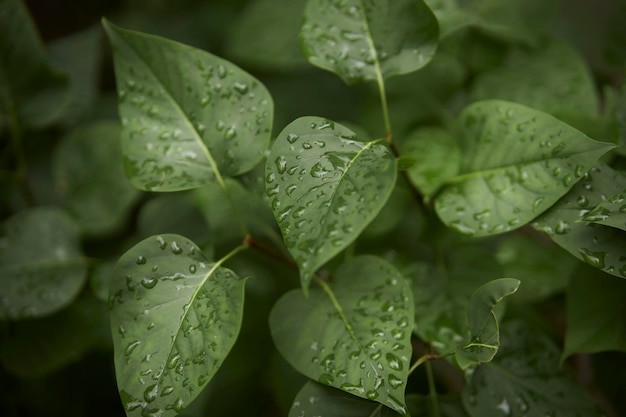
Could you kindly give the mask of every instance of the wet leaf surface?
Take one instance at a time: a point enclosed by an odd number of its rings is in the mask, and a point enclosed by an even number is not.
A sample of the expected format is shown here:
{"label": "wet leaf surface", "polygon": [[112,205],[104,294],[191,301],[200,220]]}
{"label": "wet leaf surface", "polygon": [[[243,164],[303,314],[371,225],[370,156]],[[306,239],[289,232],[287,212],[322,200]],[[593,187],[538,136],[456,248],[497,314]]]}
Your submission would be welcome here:
{"label": "wet leaf surface", "polygon": [[197,397],[219,368],[237,338],[241,326],[245,281],[228,269],[209,261],[191,241],[179,235],[159,235],[144,240],[125,253],[116,266],[110,287],[111,329],[113,337],[116,374],[120,396],[128,416],[151,415],[176,416]]}
{"label": "wet leaf surface", "polygon": [[365,399],[374,400],[402,414],[406,413],[404,395],[411,355],[410,335],[413,324],[413,304],[409,284],[393,266],[379,258],[371,256],[361,256],[345,263],[336,271],[331,287],[335,300],[322,290],[317,288],[311,290],[307,299],[299,289],[288,292],[277,302],[270,315],[270,330],[278,350],[295,369],[312,379]]}
{"label": "wet leaf surface", "polygon": [[485,236],[513,230],[527,223],[545,211],[573,187],[602,155],[612,149],[614,145],[596,141],[546,113],[517,104],[496,100],[486,100],[469,105],[460,116],[460,124],[462,132],[462,167],[459,176],[450,179],[435,199],[435,208],[439,216],[446,225],[460,233],[470,236]]}
{"label": "wet leaf surface", "polygon": [[[580,221],[586,222],[590,222],[613,227],[626,231],[626,188],[625,189],[617,193],[600,202],[595,208],[581,217]],[[626,186],[625,174],[621,174],[620,182]]]}
{"label": "wet leaf surface", "polygon": [[396,161],[383,141],[359,142],[352,131],[327,119],[315,117],[302,117],[289,124],[279,135],[271,150],[266,166],[266,192],[287,247],[299,267],[302,286],[305,292],[315,271],[350,244],[376,216],[384,206],[393,191],[397,176]]}

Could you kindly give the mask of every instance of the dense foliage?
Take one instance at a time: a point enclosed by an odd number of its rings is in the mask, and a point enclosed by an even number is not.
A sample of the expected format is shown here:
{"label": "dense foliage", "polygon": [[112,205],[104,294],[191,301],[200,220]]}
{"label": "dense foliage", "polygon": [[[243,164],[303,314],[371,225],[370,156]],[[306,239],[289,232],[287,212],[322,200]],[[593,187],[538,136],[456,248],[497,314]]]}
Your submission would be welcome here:
{"label": "dense foliage", "polygon": [[[0,412],[4,416],[202,416],[241,415],[302,417],[325,416],[617,416],[626,414],[621,396],[626,375],[626,95],[626,35],[623,28],[626,6],[608,1],[585,7],[577,2],[470,0],[345,0],[155,1],[99,3],[46,15],[41,3],[0,0],[0,185],[2,189],[0,237]],[[58,20],[79,10],[83,17],[75,22]]]}

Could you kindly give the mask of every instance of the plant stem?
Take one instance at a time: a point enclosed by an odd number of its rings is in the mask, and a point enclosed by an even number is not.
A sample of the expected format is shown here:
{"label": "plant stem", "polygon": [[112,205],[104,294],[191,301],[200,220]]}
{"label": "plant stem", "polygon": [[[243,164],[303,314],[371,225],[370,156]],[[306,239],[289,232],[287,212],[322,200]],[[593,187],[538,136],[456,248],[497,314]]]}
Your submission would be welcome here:
{"label": "plant stem", "polygon": [[381,71],[376,71],[377,78],[377,82],[380,96],[382,109],[386,135],[388,141],[391,145],[393,142],[393,137],[389,113],[384,82]]}
{"label": "plant stem", "polygon": [[244,238],[244,243],[253,248],[258,250],[263,253],[287,265],[297,268],[297,265],[294,260],[271,248],[258,241],[251,235],[246,235]]}
{"label": "plant stem", "polygon": [[426,371],[429,388],[429,395],[432,403],[431,414],[432,417],[440,417],[440,411],[438,403],[437,394],[433,373],[432,366],[431,362],[427,361],[426,364]]}
{"label": "plant stem", "polygon": [[381,409],[382,408],[382,404],[378,404],[378,405],[372,412],[368,417],[372,417],[376,415]]}

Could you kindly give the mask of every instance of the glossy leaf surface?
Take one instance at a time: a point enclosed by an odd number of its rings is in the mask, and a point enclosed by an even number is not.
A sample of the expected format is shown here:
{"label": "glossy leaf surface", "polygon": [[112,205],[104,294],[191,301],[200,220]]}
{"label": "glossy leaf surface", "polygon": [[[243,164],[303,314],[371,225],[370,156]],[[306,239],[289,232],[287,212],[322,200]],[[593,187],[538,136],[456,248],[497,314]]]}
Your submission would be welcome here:
{"label": "glossy leaf surface", "polygon": [[270,315],[270,329],[275,343],[280,353],[296,370],[312,379],[366,399],[374,400],[402,414],[406,413],[404,395],[411,355],[410,335],[413,324],[413,305],[410,288],[404,277],[389,263],[373,256],[361,256],[343,264],[336,272],[331,286],[332,296],[320,289],[312,289],[307,299],[300,290],[291,290],[277,302]]}
{"label": "glossy leaf surface", "polygon": [[578,416],[582,417],[599,416],[590,398],[566,367],[559,366],[559,350],[549,338],[522,322],[512,322],[503,324],[501,331],[502,344],[498,353],[492,362],[480,365],[475,371],[470,382],[463,391],[463,398],[466,409],[472,417],[480,417],[496,415],[521,416]]}
{"label": "glossy leaf surface", "polygon": [[210,182],[217,172],[231,176],[246,172],[259,162],[268,145],[273,115],[273,103],[268,91],[258,80],[229,62],[203,51],[162,38],[122,29],[104,20],[104,25],[113,46],[120,116],[122,120],[122,139],[126,172],[135,186],[142,189],[157,191],[173,191],[198,187]]}
{"label": "glossy leaf surface", "polygon": [[[590,222],[613,227],[626,231],[626,187],[624,190],[617,193],[600,202],[595,208],[581,217],[580,221]],[[619,182],[626,183],[626,180]],[[620,177],[624,178],[623,173]]]}
{"label": "glossy leaf surface", "polygon": [[573,186],[602,155],[614,147],[614,145],[596,141],[547,114],[518,104],[495,100],[486,100],[469,105],[460,116],[460,124],[462,131],[462,167],[459,176],[450,179],[435,199],[435,208],[442,221],[452,229],[469,236],[483,236],[505,232],[526,224],[550,207]]}
{"label": "glossy leaf surface", "polygon": [[623,172],[615,171],[603,163],[597,163],[575,187],[547,212],[533,222],[533,227],[545,233],[560,246],[579,259],[608,273],[626,279],[626,232],[617,228],[595,223],[580,221],[589,211],[601,204],[610,196],[615,196],[626,188],[626,177]]}
{"label": "glossy leaf surface", "polygon": [[271,150],[266,166],[266,187],[274,215],[278,223],[288,249],[299,267],[302,286],[306,293],[312,276],[316,270],[351,243],[382,209],[394,188],[397,174],[396,161],[383,141],[359,142],[352,131],[332,121],[316,117],[302,117],[289,124],[279,135]]}
{"label": "glossy leaf surface", "polygon": [[312,0],[307,3],[301,33],[305,53],[312,64],[335,73],[350,84],[367,80],[377,80],[418,70],[428,63],[436,50],[438,38],[438,25],[435,17],[422,0],[350,0],[341,2],[326,0]]}
{"label": "glossy leaf surface", "polygon": [[46,316],[66,306],[78,295],[87,278],[87,262],[80,249],[79,230],[76,224],[64,210],[50,207],[39,207],[23,211],[6,220],[0,227],[0,318],[15,320]]}
{"label": "glossy leaf surface", "polygon": [[162,235],[149,238],[139,243],[123,255],[115,269],[110,288],[111,328],[113,338],[116,376],[122,402],[128,416],[149,415],[176,416],[196,398],[218,369],[235,342],[241,326],[245,280],[217,263],[210,262],[192,242],[179,235]]}
{"label": "glossy leaf surface", "polygon": [[500,345],[499,326],[498,320],[493,309],[507,296],[516,292],[520,284],[519,280],[508,278],[501,278],[484,284],[473,293],[468,306],[468,318],[470,337],[470,343],[456,350],[456,360],[463,369],[475,364],[491,361],[496,354]]}

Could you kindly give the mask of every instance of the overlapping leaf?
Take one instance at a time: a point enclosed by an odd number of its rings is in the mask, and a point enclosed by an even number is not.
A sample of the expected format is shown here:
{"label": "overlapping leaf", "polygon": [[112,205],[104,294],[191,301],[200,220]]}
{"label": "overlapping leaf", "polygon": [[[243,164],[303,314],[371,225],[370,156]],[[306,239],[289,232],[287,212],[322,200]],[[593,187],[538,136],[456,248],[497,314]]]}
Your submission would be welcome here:
{"label": "overlapping leaf", "polygon": [[312,379],[366,399],[374,400],[403,414],[407,412],[404,397],[411,353],[410,337],[413,324],[413,304],[410,287],[404,277],[389,263],[373,256],[361,256],[343,264],[334,276],[330,294],[320,289],[312,289],[307,299],[300,290],[293,290],[282,297],[274,307],[270,315],[270,329],[275,343],[279,351],[295,369]]}
{"label": "overlapping leaf", "polygon": [[120,114],[123,126],[122,137],[126,172],[135,186],[142,189],[160,191],[172,191],[198,187],[211,181],[217,172],[226,175],[236,175],[246,172],[259,162],[268,145],[273,115],[273,103],[268,91],[259,81],[231,63],[206,52],[162,38],[122,29],[104,20],[104,25],[113,46]]}
{"label": "overlapping leaf", "polygon": [[50,207],[39,207],[23,211],[6,220],[0,227],[0,319],[17,319],[34,318],[48,315],[66,306],[78,295],[87,278],[87,262],[81,252],[78,226],[64,210]]}
{"label": "overlapping leaf", "polygon": [[301,34],[305,53],[312,64],[336,73],[346,82],[350,84],[367,80],[377,80],[418,70],[428,63],[436,50],[438,38],[438,26],[436,18],[422,0],[349,0],[340,2],[328,0],[310,0],[306,7]]}
{"label": "overlapping leaf", "polygon": [[196,397],[217,371],[236,340],[241,326],[245,280],[217,263],[210,262],[192,242],[179,235],[160,235],[144,240],[125,253],[116,266],[110,288],[111,328],[113,337],[116,375],[121,397],[127,416],[151,415],[176,416]]}
{"label": "overlapping leaf", "polygon": [[545,113],[518,104],[495,100],[487,100],[472,104],[465,109],[460,117],[463,143],[461,175],[450,179],[435,199],[435,210],[444,223],[458,232],[472,236],[482,236],[509,231],[529,222],[551,206],[572,187],[603,154],[612,149],[614,145],[593,140],[566,124]]}
{"label": "overlapping leaf", "polygon": [[289,124],[280,134],[273,146],[266,164],[266,179],[267,195],[271,200],[272,209],[289,251],[300,268],[301,283],[305,292],[315,271],[352,242],[383,207],[393,190],[397,176],[396,161],[386,145],[379,141],[365,143],[358,141],[352,131],[329,120],[316,117],[302,117]]}
{"label": "overlapping leaf", "polygon": [[[617,193],[600,202],[595,208],[581,217],[580,221],[590,222],[613,227],[626,231],[626,187],[624,190]],[[625,175],[621,175],[622,179]],[[626,183],[626,181],[621,182]]]}
{"label": "overlapping leaf", "polygon": [[590,265],[616,276],[626,279],[626,233],[618,228],[579,220],[593,209],[604,202],[607,197],[618,195],[626,189],[626,175],[622,172],[613,170],[604,163],[597,163],[571,191],[549,210],[533,222],[533,227],[545,233],[560,246],[579,259],[584,261]]}

